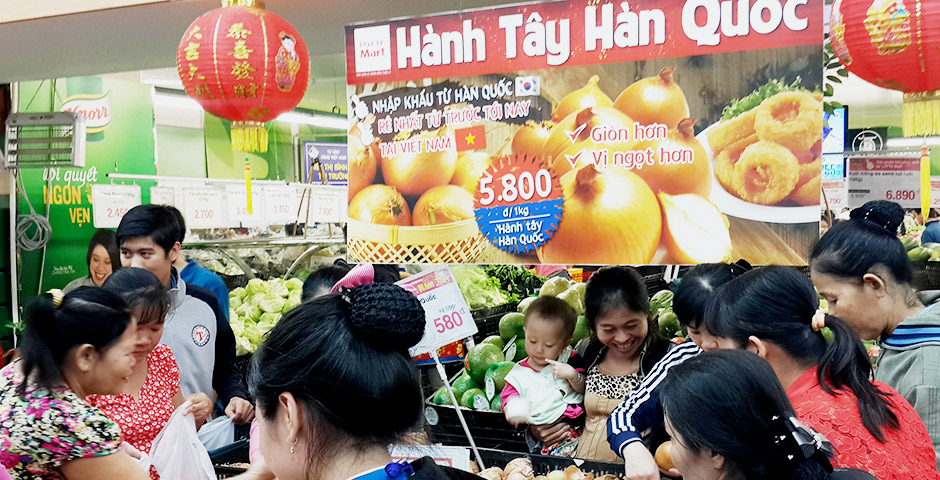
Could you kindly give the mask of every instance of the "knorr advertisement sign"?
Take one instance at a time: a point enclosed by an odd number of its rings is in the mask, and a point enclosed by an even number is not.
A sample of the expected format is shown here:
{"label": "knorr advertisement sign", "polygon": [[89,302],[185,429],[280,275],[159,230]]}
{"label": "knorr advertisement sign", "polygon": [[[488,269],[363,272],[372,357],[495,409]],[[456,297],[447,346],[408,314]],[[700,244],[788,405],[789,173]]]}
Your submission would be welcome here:
{"label": "knorr advertisement sign", "polygon": [[755,264],[805,264],[811,244],[818,234],[822,123],[822,0],[736,2],[711,0],[645,1],[634,2],[574,1],[538,3],[351,26],[346,29],[349,112],[349,249],[352,260],[383,262],[642,264],[701,263],[743,258]]}

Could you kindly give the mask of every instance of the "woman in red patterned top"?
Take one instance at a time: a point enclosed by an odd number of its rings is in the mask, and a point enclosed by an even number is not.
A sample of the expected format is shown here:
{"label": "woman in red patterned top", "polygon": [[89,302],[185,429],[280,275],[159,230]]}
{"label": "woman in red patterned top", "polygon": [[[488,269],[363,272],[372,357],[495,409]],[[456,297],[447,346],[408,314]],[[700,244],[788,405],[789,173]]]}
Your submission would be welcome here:
{"label": "woman in red patterned top", "polygon": [[[162,287],[157,277],[145,269],[126,268],[114,273],[104,284],[104,288],[119,294],[128,302],[138,323],[134,355],[137,362],[122,395],[91,395],[86,398],[88,402],[102,411],[120,426],[122,439],[141,452],[149,453],[153,441],[169,420],[174,410],[188,399],[193,403],[192,411],[195,417],[197,426],[201,426],[211,412],[211,400],[201,391],[184,400],[180,390],[179,368],[169,347],[159,343],[171,297]],[[152,468],[151,477],[155,479],[160,478]]]}
{"label": "woman in red patterned top", "polygon": [[[809,278],[796,270],[784,267],[766,267],[746,274],[721,287],[705,312],[705,326],[719,341],[720,348],[746,349],[756,353],[770,364],[787,393],[800,421],[827,438],[835,449],[834,467],[862,469],[883,480],[939,479],[932,442],[923,422],[911,405],[897,392],[883,383],[870,381],[872,370],[866,350],[849,326],[839,318],[818,313],[818,297]],[[828,342],[820,330],[823,322],[834,334]]]}

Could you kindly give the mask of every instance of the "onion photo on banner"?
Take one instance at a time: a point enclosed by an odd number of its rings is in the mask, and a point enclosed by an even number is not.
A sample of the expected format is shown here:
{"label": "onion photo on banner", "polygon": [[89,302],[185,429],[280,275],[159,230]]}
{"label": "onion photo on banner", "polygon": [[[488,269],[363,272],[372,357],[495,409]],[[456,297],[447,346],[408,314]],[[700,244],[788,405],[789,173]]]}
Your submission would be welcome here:
{"label": "onion photo on banner", "polygon": [[744,259],[753,264],[804,265],[819,227],[823,125],[822,82],[822,1],[742,2],[720,9],[718,1],[646,1],[634,2],[555,2],[503,7],[347,27],[347,75],[349,106],[349,253],[356,261],[417,263],[690,264]]}

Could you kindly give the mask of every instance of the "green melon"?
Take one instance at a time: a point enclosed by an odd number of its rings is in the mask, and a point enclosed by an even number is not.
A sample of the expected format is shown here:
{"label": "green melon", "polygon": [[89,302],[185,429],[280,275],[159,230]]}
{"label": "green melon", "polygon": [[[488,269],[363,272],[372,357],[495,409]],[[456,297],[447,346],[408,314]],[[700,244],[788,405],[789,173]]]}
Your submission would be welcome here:
{"label": "green melon", "polygon": [[471,348],[465,360],[465,368],[467,373],[473,380],[479,384],[483,384],[485,375],[491,364],[505,361],[505,357],[501,349],[497,346],[490,343],[481,343]]}
{"label": "green melon", "polygon": [[504,315],[499,322],[499,335],[503,340],[508,341],[514,336],[518,338],[524,338],[524,332],[525,316],[521,313],[515,312],[511,312]]}

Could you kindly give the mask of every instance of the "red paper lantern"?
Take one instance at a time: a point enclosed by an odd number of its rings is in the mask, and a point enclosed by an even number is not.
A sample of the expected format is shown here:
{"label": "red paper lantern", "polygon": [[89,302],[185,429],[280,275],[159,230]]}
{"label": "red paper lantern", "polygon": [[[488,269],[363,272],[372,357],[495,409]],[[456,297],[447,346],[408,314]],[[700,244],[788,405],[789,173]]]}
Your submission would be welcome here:
{"label": "red paper lantern", "polygon": [[830,21],[830,39],[835,53],[846,68],[861,78],[878,86],[904,92],[903,127],[905,136],[931,135],[940,132],[940,44],[940,2],[916,0],[835,0]]}
{"label": "red paper lantern", "polygon": [[199,17],[188,27],[178,47],[177,58],[178,73],[188,95],[197,101],[207,111],[217,116],[232,121],[232,149],[238,151],[266,152],[267,148],[267,133],[263,124],[292,109],[300,102],[307,87],[309,74],[309,55],[303,40],[295,28],[283,18],[265,9],[263,3],[250,0],[223,0],[222,6]]}

